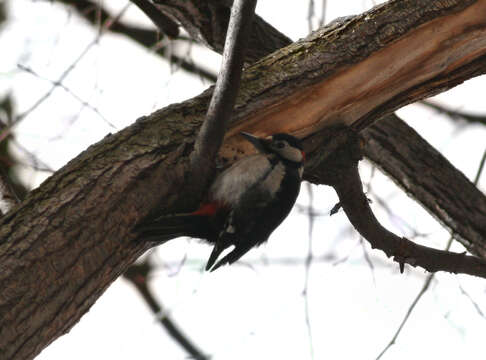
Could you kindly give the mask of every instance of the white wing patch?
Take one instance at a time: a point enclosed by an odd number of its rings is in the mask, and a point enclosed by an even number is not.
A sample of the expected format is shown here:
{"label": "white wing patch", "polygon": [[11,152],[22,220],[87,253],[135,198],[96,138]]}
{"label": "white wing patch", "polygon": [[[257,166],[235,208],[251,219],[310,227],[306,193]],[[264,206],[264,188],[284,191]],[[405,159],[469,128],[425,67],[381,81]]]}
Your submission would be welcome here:
{"label": "white wing patch", "polygon": [[285,142],[286,146],[284,148],[280,149],[275,149],[276,153],[277,152],[284,158],[294,162],[302,162],[303,158],[302,151],[297,148],[293,147],[289,145]]}
{"label": "white wing patch", "polygon": [[264,180],[263,183],[264,184],[262,187],[270,192],[271,195],[274,195],[280,188],[281,183],[285,175],[285,166],[280,161],[272,170]]}

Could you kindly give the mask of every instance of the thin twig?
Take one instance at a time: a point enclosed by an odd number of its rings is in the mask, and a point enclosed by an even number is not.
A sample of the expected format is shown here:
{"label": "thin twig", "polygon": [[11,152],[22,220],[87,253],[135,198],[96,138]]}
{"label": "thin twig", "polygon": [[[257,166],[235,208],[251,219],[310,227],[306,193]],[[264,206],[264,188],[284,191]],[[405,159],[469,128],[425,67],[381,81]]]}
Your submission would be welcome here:
{"label": "thin twig", "polygon": [[361,235],[359,243],[360,242],[363,252],[364,258],[370,270],[372,277],[373,283],[376,287],[375,267],[371,259],[365,244],[364,238]]}
{"label": "thin twig", "polygon": [[327,5],[327,0],[322,0],[321,18],[319,19],[318,26],[321,27],[325,24],[326,15]]}
{"label": "thin twig", "polygon": [[206,360],[210,358],[194,345],[191,341],[177,326],[173,321],[163,310],[162,306],[152,293],[147,284],[147,280],[152,269],[152,265],[147,261],[140,264],[134,264],[127,269],[127,271],[122,275],[133,284],[142,296],[145,301],[152,311],[157,317],[157,319],[173,339],[191,355],[194,359],[201,360]]}
{"label": "thin twig", "polygon": [[477,186],[479,182],[479,180],[484,169],[484,167],[486,160],[486,148],[483,153],[482,157],[480,161],[479,167],[474,180],[473,183]]}
{"label": "thin twig", "polygon": [[459,284],[459,288],[462,294],[468,298],[468,299],[472,304],[480,316],[486,319],[486,316],[477,303],[465,289],[460,285]]}
{"label": "thin twig", "polygon": [[192,170],[197,176],[199,187],[204,188],[211,172],[214,168],[214,159],[222,143],[226,128],[232,113],[239,89],[245,52],[251,27],[255,7],[258,0],[235,0],[232,5],[231,14],[226,37],[221,68],[209,106],[205,120],[195,141],[195,149],[191,159]]}
{"label": "thin twig", "polygon": [[310,319],[310,313],[308,295],[310,272],[311,265],[313,260],[312,244],[314,223],[313,193],[312,187],[311,183],[306,182],[307,187],[309,199],[308,210],[308,214],[307,212],[309,222],[308,229],[308,253],[305,262],[305,278],[303,294],[304,295],[305,313],[305,320],[308,334],[309,342],[310,354],[312,360],[314,357],[314,350],[312,333],[312,329]]}
{"label": "thin twig", "polygon": [[[431,272],[427,277],[423,284],[422,288],[410,306],[405,316],[392,339],[388,344],[382,351],[376,359],[379,360],[386,352],[396,341],[403,328],[415,307],[429,287],[431,282],[436,274]],[[481,174],[484,168],[484,163],[486,160],[486,149],[485,151],[479,165],[479,167],[474,180],[474,185],[477,185]],[[485,316],[477,304],[464,290],[460,285],[461,292],[468,297],[473,304],[480,315],[483,317]],[[448,251],[450,248],[455,237],[451,236],[448,242],[445,250]]]}
{"label": "thin twig", "polygon": [[48,165],[41,160],[33,153],[25,147],[14,138],[13,137],[10,141],[10,142],[21,151],[30,159],[31,163],[25,163],[21,161],[17,160],[18,164],[33,168],[34,170],[51,173],[51,174],[55,172],[53,168]]}
{"label": "thin twig", "polygon": [[477,123],[481,124],[486,125],[486,116],[482,115],[475,115],[451,109],[437,103],[425,100],[420,102],[420,104],[424,105],[437,111],[437,112],[445,114],[452,119],[456,120],[461,119],[470,123]]}
{"label": "thin twig", "polygon": [[40,79],[51,83],[54,87],[57,86],[73,97],[77,101],[84,107],[88,108],[98,115],[107,125],[114,129],[117,129],[115,125],[111,122],[95,107],[80,97],[69,88],[62,83],[57,81],[51,80],[42,76],[29,67],[21,64],[17,64],[18,68]]}
{"label": "thin twig", "polygon": [[65,69],[57,80],[53,82],[53,85],[47,92],[31,105],[32,106],[22,113],[16,116],[8,126],[2,130],[2,132],[0,135],[0,143],[7,136],[9,135],[13,127],[21,121],[36,109],[50,97],[54,91],[62,82],[74,69],[77,65],[89,51],[94,45],[98,43],[100,38],[113,22],[118,20],[121,17],[128,7],[126,5],[113,20],[107,21],[104,27],[100,28],[99,32],[93,40],[86,46],[78,57]]}
{"label": "thin twig", "polygon": [[313,18],[315,15],[315,7],[314,0],[309,0],[307,18],[308,26],[308,30],[310,34],[313,30],[313,26],[312,22]]}
{"label": "thin twig", "polygon": [[[130,25],[117,20],[113,21],[109,29],[111,32],[123,35],[143,46],[154,51],[158,55],[169,61],[178,63],[181,68],[189,73],[196,74],[203,78],[212,82],[216,81],[216,76],[212,72],[198,66],[191,62],[187,61],[183,58],[176,55],[169,54],[164,48],[156,45],[160,42],[160,32],[156,30],[142,28]],[[57,0],[63,3],[74,6],[78,14],[91,24],[95,26],[101,21],[105,21],[112,18],[111,14],[98,2],[97,4],[87,0]],[[182,35],[178,40],[191,41],[195,40],[189,39]],[[92,10],[96,5],[96,11]]]}
{"label": "thin twig", "polygon": [[391,340],[378,356],[375,360],[379,360],[395,342],[404,326],[415,307],[423,295],[428,289],[432,280],[433,280],[435,273],[430,273],[427,277],[421,289],[407,311],[405,316],[402,321],[396,332]]}

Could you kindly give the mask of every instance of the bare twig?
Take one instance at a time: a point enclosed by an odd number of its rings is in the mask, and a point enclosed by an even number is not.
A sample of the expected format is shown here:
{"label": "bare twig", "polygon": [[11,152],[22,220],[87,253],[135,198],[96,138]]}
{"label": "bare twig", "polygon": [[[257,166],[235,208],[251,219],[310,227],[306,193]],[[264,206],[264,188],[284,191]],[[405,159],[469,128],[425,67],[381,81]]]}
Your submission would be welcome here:
{"label": "bare twig", "polygon": [[257,0],[235,0],[232,7],[226,38],[221,69],[215,87],[204,122],[195,141],[195,150],[191,158],[191,166],[199,181],[200,187],[204,188],[211,172],[214,168],[214,158],[222,143],[226,128],[232,113],[240,85],[243,62],[254,11]]}
{"label": "bare twig", "polygon": [[[313,31],[314,29],[313,23],[313,19],[316,17],[314,0],[309,0],[307,19],[308,23],[308,27],[309,33]],[[324,25],[325,21],[326,13],[327,2],[326,0],[322,0],[322,3],[321,14],[320,18],[317,18],[317,26],[318,28]]]}
{"label": "bare twig", "polygon": [[327,1],[328,0],[322,0],[321,18],[320,18],[318,22],[318,26],[321,27],[325,24],[326,19]]}
{"label": "bare twig", "polygon": [[373,263],[366,247],[364,239],[360,236],[360,242],[363,252],[364,258],[370,270],[372,277],[373,283],[376,287],[375,267]]}
{"label": "bare twig", "polygon": [[[405,316],[392,339],[388,344],[382,351],[376,359],[379,360],[386,352],[396,341],[403,328],[415,307],[429,287],[431,282],[436,274],[431,272],[427,277],[423,284],[422,288],[410,306]],[[486,149],[485,151],[479,165],[479,167],[474,180],[474,185],[477,185],[480,176],[483,170],[486,157]],[[468,297],[478,312],[482,317],[485,317],[483,313],[477,304],[464,289],[460,285],[460,289],[463,294]],[[449,250],[455,237],[451,236],[449,240],[445,249],[447,251]]]}
{"label": "bare twig", "polygon": [[394,261],[398,262],[402,271],[405,263],[415,266],[420,266],[430,272],[443,271],[454,273],[462,273],[486,278],[486,261],[477,257],[467,255],[463,253],[455,253],[431,248],[416,244],[405,238],[401,238],[384,228],[377,220],[370,208],[368,200],[363,191],[362,185],[357,166],[358,162],[361,158],[360,139],[356,135],[355,140],[351,140],[339,149],[333,158],[318,165],[331,166],[336,166],[336,171],[328,178],[326,183],[334,187],[338,195],[342,206],[348,218],[357,231],[371,244],[372,248],[378,248],[384,251],[388,257],[394,256]]}
{"label": "bare twig", "polygon": [[196,347],[186,335],[182,332],[168,315],[163,312],[162,305],[157,301],[147,285],[147,280],[149,275],[152,270],[152,267],[148,261],[130,266],[123,276],[133,284],[142,296],[145,301],[152,311],[157,317],[157,319],[175,341],[189,353],[192,358],[199,360],[205,360],[210,359],[201,350]]}
{"label": "bare twig", "polygon": [[[143,46],[150,49],[160,40],[160,33],[154,30],[141,28],[125,24],[118,20],[113,20],[109,29],[113,33],[122,34]],[[88,0],[58,0],[58,1],[74,7],[77,11],[77,13],[90,23],[96,26],[100,20],[105,21],[112,18],[111,14],[104,8],[102,7],[100,2],[94,3]],[[203,78],[212,82],[216,81],[216,76],[212,72],[198,66],[192,62],[188,61],[183,58],[173,54],[170,54],[161,47],[157,47],[154,51],[158,55],[167,59],[167,60],[178,64],[180,68],[188,72],[199,75]],[[186,38],[180,37],[179,39],[187,40]]]}
{"label": "bare twig", "polygon": [[391,340],[378,356],[375,360],[379,360],[395,342],[404,326],[411,314],[417,304],[423,295],[428,289],[433,278],[435,274],[431,272],[427,277],[420,291],[412,303],[405,315],[399,327]]}
{"label": "bare twig", "polygon": [[95,113],[108,125],[113,129],[117,129],[115,125],[111,122],[95,107],[80,97],[76,94],[69,88],[62,83],[62,82],[51,80],[42,76],[29,67],[21,64],[17,64],[18,68],[40,79],[47,81],[53,85],[53,88],[57,86],[62,89],[80,103],[83,107],[87,107]]}
{"label": "bare twig", "polygon": [[143,11],[157,27],[158,29],[170,37],[175,38],[179,36],[179,30],[178,25],[171,20],[149,1],[145,0],[130,0],[142,11]]}
{"label": "bare twig", "polygon": [[313,31],[313,26],[312,22],[313,18],[315,15],[315,7],[314,0],[309,0],[308,11],[307,17],[308,25],[308,29],[309,33]]}
{"label": "bare twig", "polygon": [[309,222],[308,229],[308,252],[307,256],[305,260],[305,278],[303,294],[304,295],[305,313],[305,319],[308,335],[309,341],[310,355],[313,360],[314,356],[314,350],[312,333],[312,329],[310,319],[310,313],[308,295],[310,272],[311,265],[313,261],[312,243],[313,235],[314,221],[313,192],[312,185],[307,182],[307,187],[309,199],[308,210],[308,218]]}
{"label": "bare twig", "polygon": [[[100,38],[103,34],[109,27],[112,22],[111,21],[107,21],[105,26],[99,30],[100,31],[94,39],[86,46],[78,57],[65,69],[57,80],[53,82],[53,86],[42,96],[24,112],[16,116],[9,125],[9,126],[2,130],[2,132],[0,135],[0,142],[11,132],[12,128],[32,112],[52,95],[53,92],[62,82],[74,69],[77,65],[95,44],[97,44]],[[115,21],[121,17],[128,7],[125,6],[118,14],[113,21]]]}
{"label": "bare twig", "polygon": [[462,112],[457,110],[453,110],[445,106],[441,105],[437,103],[426,100],[420,102],[420,104],[424,105],[446,115],[452,119],[456,120],[460,119],[472,124],[477,123],[484,125],[486,125],[486,115],[475,115],[468,113]]}
{"label": "bare twig", "polygon": [[459,288],[462,294],[468,298],[468,299],[474,307],[479,315],[484,318],[486,319],[486,316],[477,303],[465,289],[461,286],[459,286]]}
{"label": "bare twig", "polygon": [[473,183],[477,186],[479,182],[479,180],[484,169],[484,167],[486,160],[486,148],[485,150],[480,161],[479,167],[474,180]]}
{"label": "bare twig", "polygon": [[17,163],[25,166],[33,168],[34,170],[51,173],[51,174],[55,172],[53,168],[48,165],[41,160],[33,153],[28,149],[26,148],[21,144],[14,138],[13,138],[9,141],[16,147],[21,151],[30,159],[30,163],[25,163],[21,161],[17,160]]}

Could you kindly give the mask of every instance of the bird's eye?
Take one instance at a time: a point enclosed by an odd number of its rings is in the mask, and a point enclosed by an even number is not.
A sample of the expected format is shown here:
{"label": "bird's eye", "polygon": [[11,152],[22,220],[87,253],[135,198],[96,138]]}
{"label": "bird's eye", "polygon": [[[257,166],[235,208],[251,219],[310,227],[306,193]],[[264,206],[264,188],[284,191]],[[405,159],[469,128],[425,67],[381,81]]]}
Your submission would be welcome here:
{"label": "bird's eye", "polygon": [[280,149],[285,147],[285,143],[283,142],[276,142],[275,147]]}

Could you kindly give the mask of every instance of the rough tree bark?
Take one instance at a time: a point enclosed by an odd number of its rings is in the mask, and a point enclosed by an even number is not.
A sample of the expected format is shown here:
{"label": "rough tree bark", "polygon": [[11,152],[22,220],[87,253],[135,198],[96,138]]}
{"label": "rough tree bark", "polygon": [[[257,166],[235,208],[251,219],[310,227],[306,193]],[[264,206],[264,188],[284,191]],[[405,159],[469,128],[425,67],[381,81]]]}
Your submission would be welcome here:
{"label": "rough tree bark", "polygon": [[[70,329],[114,280],[148,247],[131,232],[132,226],[155,209],[171,213],[191,209],[197,201],[185,189],[184,177],[194,137],[203,120],[210,94],[210,90],[193,99],[162,109],[92,146],[53,175],[2,220],[0,231],[0,351],[2,359],[31,359],[49,343]],[[273,54],[246,69],[232,124],[221,152],[222,159],[229,162],[249,151],[236,135],[242,129],[261,135],[283,130],[311,138],[305,143],[310,155],[326,153],[326,145],[319,141],[319,132],[333,125],[347,125],[363,130],[375,120],[406,104],[447,89],[471,77],[486,72],[486,1],[401,1],[391,2],[346,22],[316,33]],[[308,170],[306,177],[317,182],[320,178]]]}

